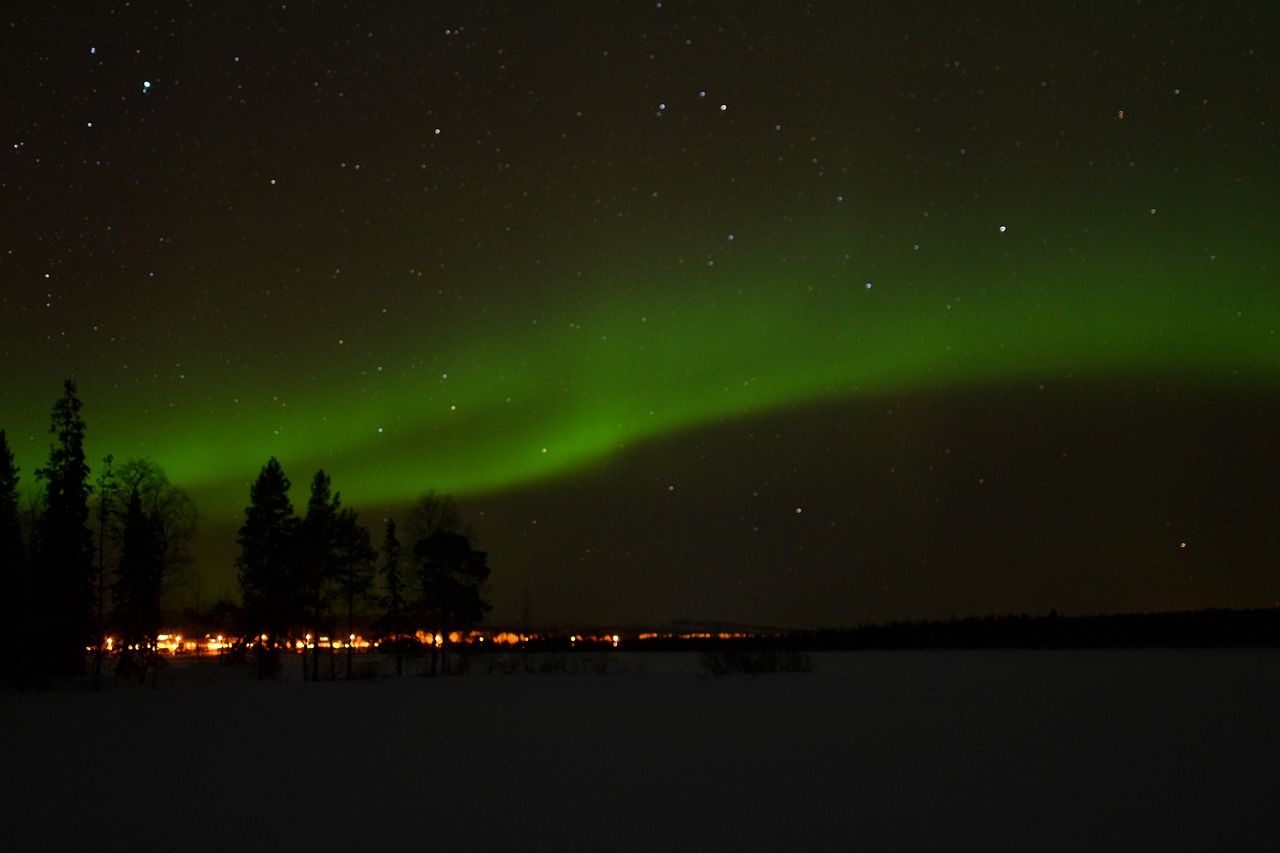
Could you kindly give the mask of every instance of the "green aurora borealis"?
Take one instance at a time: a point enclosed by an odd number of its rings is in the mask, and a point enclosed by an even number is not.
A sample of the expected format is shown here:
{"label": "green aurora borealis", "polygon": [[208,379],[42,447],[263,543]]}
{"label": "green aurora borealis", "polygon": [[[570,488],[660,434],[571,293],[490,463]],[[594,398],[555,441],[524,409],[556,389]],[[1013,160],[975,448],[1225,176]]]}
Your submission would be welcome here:
{"label": "green aurora borealis", "polygon": [[[548,618],[647,620],[695,612],[754,621],[801,623],[1063,605],[1066,579],[1038,588],[992,553],[955,559],[975,593],[880,596],[892,577],[946,561],[953,528],[988,537],[1001,523],[952,519],[865,551],[872,516],[947,499],[969,471],[920,480],[911,498],[877,499],[882,471],[904,471],[869,450],[898,443],[904,458],[934,472],[931,453],[1000,422],[1040,424],[1037,397],[1101,408],[1118,387],[1240,401],[1248,413],[1280,391],[1280,254],[1275,107],[1258,99],[1276,59],[1254,36],[1274,14],[1265,4],[1149,20],[1140,9],[1069,22],[1021,10],[1008,30],[996,15],[854,12],[826,3],[801,15],[728,3],[701,17],[684,8],[534,17],[539,37],[522,41],[514,10],[440,9],[322,16],[241,8],[174,28],[147,17],[86,23],[54,41],[58,12],[23,24],[28,92],[4,169],[11,198],[0,322],[6,381],[0,415],[28,485],[47,452],[47,414],[65,376],[78,380],[93,457],[150,457],[196,497],[206,522],[199,553],[206,594],[226,589],[248,483],[270,455],[282,459],[300,506],[310,474],[321,466],[371,527],[428,489],[457,494],[494,558],[500,617],[531,587]],[[1155,591],[1071,598],[1081,608],[1272,604],[1258,561],[1276,553],[1269,529],[1256,545],[1210,565],[1245,574],[1204,595]],[[790,483],[776,514],[826,504],[827,532],[747,544],[742,531],[770,531],[748,499]],[[646,552],[641,535],[608,531],[673,525],[653,501],[691,483],[706,523]],[[681,596],[641,579],[687,551],[686,577],[720,544],[724,560]],[[895,401],[943,419],[920,433],[859,419]],[[789,562],[801,546],[828,561],[806,595],[788,599]],[[1077,438],[1049,427],[1013,441],[1062,441],[1046,458],[1078,456]],[[969,449],[974,471],[1021,447],[982,440]],[[825,481],[855,458],[870,469],[862,484]],[[771,450],[760,433],[810,435],[817,457],[781,437]],[[1043,539],[1047,514],[1001,522]],[[928,543],[928,557],[891,556],[911,536]],[[525,525],[563,518],[555,545]],[[1132,556],[1148,546],[1116,540],[1112,553]],[[951,420],[983,394],[993,407]],[[1140,421],[1141,435],[1181,426]],[[1011,542],[1008,563],[1026,562],[1025,548]],[[756,593],[725,597],[750,577]],[[1035,492],[1036,471],[1016,473]]]}
{"label": "green aurora borealis", "polygon": [[[752,269],[740,260],[733,272],[696,271],[656,297],[548,307],[549,323],[501,317],[480,341],[466,340],[472,329],[430,335],[431,343],[387,358],[414,368],[343,381],[321,357],[315,378],[273,402],[236,401],[220,416],[206,417],[197,404],[180,398],[139,441],[137,423],[113,424],[110,411],[94,420],[93,447],[153,456],[179,483],[228,498],[213,511],[239,511],[245,473],[273,454],[304,470],[324,467],[341,472],[345,492],[361,504],[392,505],[414,499],[428,482],[441,491],[468,494],[498,491],[568,474],[641,441],[700,426],[821,402],[894,392],[913,393],[1044,382],[1068,376],[1090,379],[1160,378],[1178,384],[1274,388],[1280,381],[1280,343],[1276,338],[1280,288],[1273,287],[1277,260],[1255,234],[1217,243],[1221,256],[1167,242],[1138,241],[1133,230],[1093,255],[1092,268],[1054,271],[1055,259],[1012,230],[990,225],[972,240],[989,244],[990,269],[951,274],[945,258],[856,275],[843,263],[824,273]],[[334,338],[333,349],[359,343]]]}

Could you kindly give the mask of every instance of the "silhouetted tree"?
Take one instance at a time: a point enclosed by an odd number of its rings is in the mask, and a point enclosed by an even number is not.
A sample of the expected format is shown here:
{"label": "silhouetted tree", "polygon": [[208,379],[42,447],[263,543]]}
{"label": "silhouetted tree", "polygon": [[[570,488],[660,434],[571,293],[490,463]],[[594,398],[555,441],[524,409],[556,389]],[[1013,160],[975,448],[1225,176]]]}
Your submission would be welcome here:
{"label": "silhouetted tree", "polygon": [[[473,549],[469,537],[457,532],[439,530],[416,542],[414,550],[420,594],[418,605],[422,614],[434,623],[436,633],[441,639],[438,649],[443,671],[448,672],[449,633],[453,631],[465,631],[481,620],[492,606],[481,597],[490,573],[486,553]],[[435,675],[437,654],[433,645],[431,672]]]}
{"label": "silhouetted tree", "polygon": [[354,619],[356,602],[364,597],[371,587],[377,553],[373,547],[368,529],[359,524],[357,512],[345,507],[339,513],[337,520],[339,534],[334,582],[346,605],[348,641],[346,660],[347,679],[353,677],[353,651],[350,641],[355,632]]}
{"label": "silhouetted tree", "polygon": [[160,594],[163,569],[161,557],[159,522],[155,515],[144,511],[139,489],[136,483],[130,491],[125,514],[116,579],[112,587],[114,618],[122,639],[116,673],[126,677],[136,673],[143,677],[152,660],[160,619]]}
{"label": "silhouetted tree", "polygon": [[35,631],[32,638],[34,656],[39,672],[54,675],[83,675],[86,649],[92,641],[93,587],[93,537],[88,525],[89,470],[83,447],[85,428],[75,384],[70,379],[64,382],[63,396],[55,403],[50,431],[55,436],[47,466],[36,473],[45,485],[45,505],[38,524],[34,587]]}
{"label": "silhouetted tree", "polygon": [[258,643],[259,677],[274,677],[278,669],[279,657],[276,646],[296,612],[296,593],[291,575],[296,521],[288,495],[290,483],[277,460],[272,456],[250,488],[250,503],[245,512],[246,517],[237,537],[241,552],[237,560],[240,589],[245,611],[246,626]]}
{"label": "silhouetted tree", "polygon": [[397,536],[395,520],[389,517],[386,521],[383,549],[383,561],[381,570],[385,592],[384,605],[387,609],[383,617],[383,626],[392,638],[396,656],[396,671],[398,676],[403,675],[404,595],[404,583],[401,571],[401,546]]}
{"label": "silhouetted tree", "polygon": [[3,645],[0,654],[4,676],[16,678],[23,674],[25,625],[27,604],[27,579],[23,537],[19,504],[19,473],[4,430],[0,428],[0,605],[0,641]]}
{"label": "silhouetted tree", "polygon": [[127,496],[123,503],[115,499],[113,509],[107,504],[109,525],[104,526],[102,539],[113,542],[117,555],[115,577],[110,588],[112,600],[111,615],[123,641],[117,672],[122,675],[137,673],[142,676],[155,659],[153,652],[160,625],[161,603],[167,586],[182,574],[191,561],[190,548],[198,518],[194,503],[185,491],[170,482],[162,468],[145,459],[131,459],[99,482],[100,504],[103,491],[124,492]]}
{"label": "silhouetted tree", "polygon": [[[445,532],[465,534],[460,512],[452,496],[448,494],[441,495],[434,490],[430,490],[415,501],[408,513],[407,530],[414,547],[412,553],[415,560],[418,597],[414,604],[414,611],[417,616],[428,620],[427,624],[433,634],[439,634],[439,613],[434,607],[435,593],[428,591],[423,575],[423,567],[417,554],[418,546],[434,533]],[[441,648],[432,642],[431,647],[430,672],[436,675]],[[442,635],[441,642],[448,640]]]}
{"label": "silhouetted tree", "polygon": [[[331,493],[331,479],[322,469],[313,476],[306,513],[297,528],[296,568],[304,622],[312,637],[311,664],[311,678],[316,681],[319,677],[320,635],[327,633],[332,637],[331,626],[324,625],[325,615],[330,605],[328,594],[337,570],[338,550],[341,534],[339,527],[340,495]],[[304,662],[304,680],[308,669]]]}
{"label": "silhouetted tree", "polygon": [[448,494],[440,495],[432,489],[417,499],[409,510],[407,528],[410,539],[416,543],[437,532],[444,531],[466,535],[470,535],[470,531],[463,524],[460,512],[452,496]]}
{"label": "silhouetted tree", "polygon": [[[225,596],[216,601],[208,610],[204,620],[204,629],[209,632],[224,636],[246,636],[248,632],[244,607],[229,597]],[[232,647],[224,644],[219,652],[219,658],[222,663],[243,663],[244,646]]]}
{"label": "silhouetted tree", "polygon": [[170,481],[162,468],[146,459],[130,459],[118,469],[117,476],[121,488],[138,491],[143,512],[153,519],[156,528],[157,550],[161,571],[161,598],[170,586],[181,581],[187,569],[193,562],[190,547],[195,535],[199,521],[199,514],[194,502],[187,492]]}

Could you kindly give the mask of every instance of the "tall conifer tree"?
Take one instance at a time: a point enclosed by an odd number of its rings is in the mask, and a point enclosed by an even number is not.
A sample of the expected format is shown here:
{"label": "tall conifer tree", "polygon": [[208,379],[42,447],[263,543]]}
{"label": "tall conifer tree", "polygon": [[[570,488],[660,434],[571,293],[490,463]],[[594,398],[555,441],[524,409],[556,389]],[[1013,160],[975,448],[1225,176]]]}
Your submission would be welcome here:
{"label": "tall conifer tree", "polygon": [[322,633],[333,633],[325,618],[329,603],[329,589],[336,574],[339,539],[338,523],[340,507],[340,495],[332,493],[330,477],[321,469],[313,477],[306,512],[298,527],[299,539],[297,550],[297,576],[306,626],[312,635],[311,678],[315,681],[319,676],[320,645],[319,640]]}
{"label": "tall conifer tree", "polygon": [[259,676],[274,677],[278,668],[278,653],[275,646],[297,616],[297,596],[292,572],[296,521],[288,495],[290,483],[277,460],[272,456],[250,488],[250,504],[245,511],[245,520],[236,539],[242,551],[237,559],[240,589],[245,611],[246,628],[258,639]]}
{"label": "tall conifer tree", "polygon": [[84,674],[86,650],[92,639],[94,537],[88,526],[89,469],[84,452],[85,424],[80,414],[82,407],[75,384],[66,379],[62,397],[55,403],[50,431],[55,437],[47,466],[37,473],[45,484],[45,504],[38,531],[35,589],[35,630],[31,641],[40,672],[52,675],[77,675]]}

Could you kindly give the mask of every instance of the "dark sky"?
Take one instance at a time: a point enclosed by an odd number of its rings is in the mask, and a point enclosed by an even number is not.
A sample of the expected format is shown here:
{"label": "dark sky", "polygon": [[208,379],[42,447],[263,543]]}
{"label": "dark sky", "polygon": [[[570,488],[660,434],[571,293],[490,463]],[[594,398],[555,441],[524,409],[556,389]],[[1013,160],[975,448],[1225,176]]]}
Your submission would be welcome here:
{"label": "dark sky", "polygon": [[21,4],[2,13],[4,157],[0,162],[0,417],[29,487],[48,450],[48,413],[67,376],[79,383],[93,460],[148,457],[194,495],[204,515],[197,571],[203,601],[235,589],[235,536],[252,479],[273,454],[293,479],[295,507],[320,466],[380,540],[382,520],[428,489],[454,494],[494,567],[495,621],[518,620],[527,594],[535,622],[638,623],[688,617],[796,627],[1004,612],[1104,612],[1279,603],[1280,211],[1279,7],[1270,2],[1110,3],[664,3],[233,3]]}

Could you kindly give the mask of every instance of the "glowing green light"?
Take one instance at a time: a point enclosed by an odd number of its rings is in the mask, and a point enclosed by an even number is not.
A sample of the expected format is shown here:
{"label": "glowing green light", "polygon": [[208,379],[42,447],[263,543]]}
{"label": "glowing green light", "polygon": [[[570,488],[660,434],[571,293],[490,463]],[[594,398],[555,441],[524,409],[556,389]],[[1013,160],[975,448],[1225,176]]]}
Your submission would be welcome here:
{"label": "glowing green light", "polygon": [[[241,387],[209,365],[204,384],[188,380],[180,387],[197,389],[160,405],[147,385],[103,395],[92,381],[82,383],[93,455],[150,456],[176,481],[204,497],[206,513],[241,510],[248,481],[272,454],[300,481],[321,466],[331,473],[349,503],[387,505],[411,499],[429,488],[461,494],[493,491],[565,475],[647,439],[702,425],[823,401],[893,392],[931,392],[986,384],[1143,377],[1169,382],[1277,384],[1280,380],[1280,296],[1267,243],[1220,240],[1222,260],[1187,246],[1158,254],[1115,247],[1093,254],[1108,261],[1074,265],[1066,252],[1005,259],[1016,229],[1002,235],[990,227],[991,246],[960,261],[905,262],[868,271],[847,260],[836,237],[815,241],[814,256],[801,265],[748,256],[662,281],[577,282],[573,293],[553,293],[537,315],[495,311],[483,326],[425,318],[420,336],[395,336],[365,348],[379,363],[352,370],[352,343],[267,364]],[[26,472],[41,462],[26,455]]]}
{"label": "glowing green light", "polygon": [[696,425],[817,401],[894,389],[923,390],[1012,381],[1052,382],[1068,376],[1162,375],[1185,380],[1274,382],[1280,375],[1274,320],[1280,316],[1280,298],[1273,291],[1198,280],[1174,268],[1092,280],[1066,275],[1015,285],[963,281],[928,288],[911,282],[868,289],[861,280],[833,281],[811,291],[805,282],[765,276],[728,296],[687,295],[644,304],[607,300],[557,329],[505,323],[490,339],[452,340],[417,372],[382,380],[376,394],[329,386],[291,399],[289,408],[253,407],[231,421],[177,422],[153,452],[179,481],[201,486],[245,477],[273,453],[299,472],[322,466],[334,473],[347,495],[390,502],[410,499],[430,485],[458,493],[480,492],[553,477],[600,460],[637,441]]}

